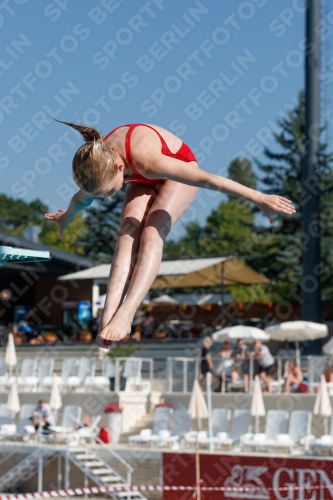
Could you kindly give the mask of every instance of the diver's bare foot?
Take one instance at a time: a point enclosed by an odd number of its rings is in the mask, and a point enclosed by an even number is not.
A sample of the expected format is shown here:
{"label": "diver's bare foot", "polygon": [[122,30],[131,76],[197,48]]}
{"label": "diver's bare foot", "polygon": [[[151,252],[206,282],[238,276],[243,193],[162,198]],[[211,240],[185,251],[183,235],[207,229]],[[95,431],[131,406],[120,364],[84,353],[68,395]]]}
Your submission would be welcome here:
{"label": "diver's bare foot", "polygon": [[104,341],[112,343],[112,341],[119,341],[125,338],[127,334],[131,332],[132,317],[127,314],[122,314],[118,311],[108,324],[103,328],[99,334],[99,338]]}

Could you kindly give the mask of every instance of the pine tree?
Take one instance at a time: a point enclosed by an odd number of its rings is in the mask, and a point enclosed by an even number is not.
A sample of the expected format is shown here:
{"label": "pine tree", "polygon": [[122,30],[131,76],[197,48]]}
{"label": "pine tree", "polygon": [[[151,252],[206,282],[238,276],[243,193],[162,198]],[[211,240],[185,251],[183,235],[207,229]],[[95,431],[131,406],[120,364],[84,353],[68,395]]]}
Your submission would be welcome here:
{"label": "pine tree", "polygon": [[[216,255],[239,253],[243,253],[243,250],[248,250],[253,237],[253,219],[254,213],[252,204],[239,198],[232,196],[228,196],[227,201],[222,201],[209,215],[205,223],[202,227],[196,222],[191,222],[185,226],[185,234],[177,241],[167,241],[165,246],[164,253],[165,257]],[[252,169],[251,162],[247,159],[236,158],[231,162],[228,170],[228,174],[230,178],[251,188],[256,189],[256,177]]]}
{"label": "pine tree", "polygon": [[109,263],[116,249],[117,240],[121,217],[122,206],[124,198],[124,190],[119,190],[113,197],[108,200],[101,198],[96,198],[93,205],[86,210],[85,224],[86,228],[83,232],[78,242],[82,247],[86,256],[97,261]]}
{"label": "pine tree", "polygon": [[[305,97],[303,91],[299,97],[299,101],[295,107],[288,112],[287,116],[278,122],[282,132],[274,135],[277,145],[274,151],[266,148],[264,152],[267,159],[265,163],[257,162],[262,174],[263,193],[280,195],[290,199],[296,207],[297,213],[291,216],[275,213],[275,222],[271,229],[271,240],[266,247],[266,255],[262,256],[260,267],[261,272],[276,282],[275,292],[276,298],[283,299],[290,298],[293,292],[299,293],[302,275],[302,169],[305,153]],[[322,265],[326,270],[326,276],[322,281],[324,296],[332,294],[330,284],[332,276],[332,255],[331,246],[333,234],[333,217],[330,209],[331,205],[333,183],[332,156],[328,154],[326,144],[322,142],[319,149],[319,165],[321,176],[321,241]]]}

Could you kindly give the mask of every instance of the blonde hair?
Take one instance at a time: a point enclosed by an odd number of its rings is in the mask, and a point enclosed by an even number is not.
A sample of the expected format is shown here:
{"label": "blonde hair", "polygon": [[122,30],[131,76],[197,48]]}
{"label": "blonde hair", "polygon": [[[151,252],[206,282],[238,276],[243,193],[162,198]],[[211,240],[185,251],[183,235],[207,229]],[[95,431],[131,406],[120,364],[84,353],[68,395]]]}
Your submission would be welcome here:
{"label": "blonde hair", "polygon": [[77,151],[74,156],[72,162],[72,171],[74,180],[79,188],[88,193],[94,194],[98,191],[107,177],[111,180],[115,177],[116,173],[115,164],[117,160],[117,154],[116,150],[110,147],[103,139],[103,135],[93,127],[89,126],[78,125],[71,122],[56,120],[55,121],[65,124],[80,132],[85,142]]}

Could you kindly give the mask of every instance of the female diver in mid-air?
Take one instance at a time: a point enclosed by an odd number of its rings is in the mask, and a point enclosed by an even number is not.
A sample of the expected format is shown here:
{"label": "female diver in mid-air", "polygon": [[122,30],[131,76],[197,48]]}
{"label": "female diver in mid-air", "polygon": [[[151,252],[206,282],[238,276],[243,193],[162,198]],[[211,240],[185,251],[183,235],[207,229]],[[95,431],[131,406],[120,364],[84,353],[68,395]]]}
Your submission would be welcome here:
{"label": "female diver in mid-air", "polygon": [[277,195],[266,195],[226,178],[200,170],[193,152],[182,140],[167,130],[155,125],[141,124],[132,124],[120,126],[103,138],[102,134],[91,127],[78,125],[68,122],[61,122],[78,130],[86,141],[77,151],[72,162],[73,177],[80,190],[74,195],[67,210],[60,210],[53,214],[45,214],[46,219],[59,223],[61,236],[65,228],[76,214],[92,203],[94,197],[111,198],[123,185],[127,184],[116,251],[112,262],[105,305],[102,317],[100,330],[97,342],[102,347],[109,347],[113,341],[121,341],[130,331],[132,322],[137,309],[150,289],[160,266],[164,241],[173,226],[188,208],[195,197],[200,187],[241,197],[254,203],[272,220],[270,210],[292,215],[296,211],[289,200]]}

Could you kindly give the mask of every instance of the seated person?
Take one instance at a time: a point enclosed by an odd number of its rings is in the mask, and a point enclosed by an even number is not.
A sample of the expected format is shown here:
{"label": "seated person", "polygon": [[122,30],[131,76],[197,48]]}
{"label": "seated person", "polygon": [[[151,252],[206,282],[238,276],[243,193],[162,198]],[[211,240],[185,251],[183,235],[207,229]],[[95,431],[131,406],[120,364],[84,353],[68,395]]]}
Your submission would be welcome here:
{"label": "seated person", "polygon": [[49,428],[53,423],[53,417],[52,410],[49,404],[48,404],[43,400],[39,400],[38,403],[33,412],[31,419],[35,428],[34,438],[36,438],[38,433],[39,427],[43,433],[48,434],[50,433]]}
{"label": "seated person", "polygon": [[292,360],[289,365],[288,374],[286,378],[285,385],[284,393],[288,394],[292,391],[296,391],[300,385],[303,381],[303,375],[301,370],[297,365],[296,360]]}
{"label": "seated person", "polygon": [[240,367],[243,380],[244,384],[244,390],[247,394],[249,391],[249,367],[248,350],[245,344],[243,339],[237,339],[237,347],[233,350],[232,355],[233,360],[236,362],[242,360]]}
{"label": "seated person", "polygon": [[81,421],[75,426],[72,432],[75,432],[85,427],[91,427],[92,419],[92,417],[90,416],[84,416]]}
{"label": "seated person", "polygon": [[325,378],[326,383],[332,383],[333,381],[333,365],[328,362],[326,362],[325,367],[323,371],[323,374]]}

